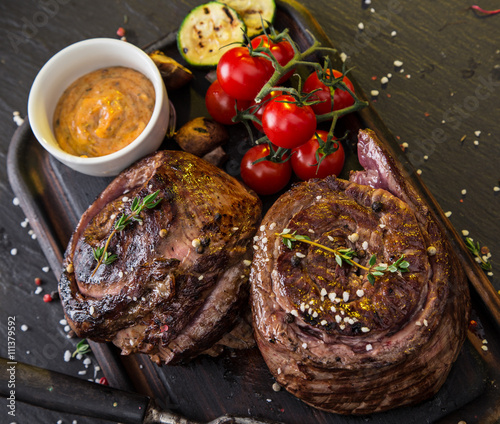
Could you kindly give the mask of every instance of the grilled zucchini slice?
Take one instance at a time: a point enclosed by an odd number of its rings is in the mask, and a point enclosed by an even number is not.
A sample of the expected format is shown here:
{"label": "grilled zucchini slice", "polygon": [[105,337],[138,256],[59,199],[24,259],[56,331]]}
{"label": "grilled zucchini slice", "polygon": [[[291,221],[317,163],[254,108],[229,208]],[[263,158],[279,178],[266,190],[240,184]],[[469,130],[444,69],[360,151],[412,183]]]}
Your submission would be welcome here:
{"label": "grilled zucchini slice", "polygon": [[237,11],[245,23],[248,35],[251,39],[254,36],[263,32],[262,23],[263,21],[273,22],[276,9],[276,5],[274,0],[220,0]]}
{"label": "grilled zucchini slice", "polygon": [[184,19],[179,29],[177,36],[177,42],[179,51],[189,65],[200,67],[211,67],[216,66],[223,53],[234,46],[229,44],[238,42],[243,43],[245,40],[245,35],[246,27],[244,22],[235,10],[222,2],[212,1],[199,6],[192,10]]}

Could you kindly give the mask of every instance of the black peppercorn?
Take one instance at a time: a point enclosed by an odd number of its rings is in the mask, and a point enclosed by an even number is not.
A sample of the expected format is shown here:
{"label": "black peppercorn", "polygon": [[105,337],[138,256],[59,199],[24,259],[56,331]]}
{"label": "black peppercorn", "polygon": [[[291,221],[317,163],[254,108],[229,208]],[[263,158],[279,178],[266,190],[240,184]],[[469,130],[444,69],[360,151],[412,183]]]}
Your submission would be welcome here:
{"label": "black peppercorn", "polygon": [[371,207],[373,212],[380,212],[383,208],[383,204],[381,203],[382,202],[376,201],[372,203]]}

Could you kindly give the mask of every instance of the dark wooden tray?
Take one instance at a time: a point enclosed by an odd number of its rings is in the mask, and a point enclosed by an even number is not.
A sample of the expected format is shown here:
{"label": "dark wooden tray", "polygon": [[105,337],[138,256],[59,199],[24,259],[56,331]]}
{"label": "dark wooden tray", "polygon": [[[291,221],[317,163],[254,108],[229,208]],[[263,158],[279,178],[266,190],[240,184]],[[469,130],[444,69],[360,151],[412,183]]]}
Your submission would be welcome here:
{"label": "dark wooden tray", "polygon": [[[465,345],[444,386],[434,398],[417,406],[397,409],[389,412],[368,417],[351,417],[325,413],[304,404],[285,391],[274,392],[272,388],[273,380],[257,349],[242,351],[227,351],[218,358],[200,357],[186,365],[157,367],[141,354],[122,358],[111,345],[92,343],[92,349],[110,384],[115,387],[139,392],[154,397],[162,407],[172,409],[193,420],[210,420],[226,413],[265,419],[293,424],[314,423],[398,423],[403,420],[408,423],[443,422],[498,422],[500,418],[500,391],[493,381],[500,377],[500,344],[496,336],[500,328],[500,301],[489,281],[468,253],[463,241],[445,217],[439,206],[417,175],[374,109],[370,106],[362,111],[344,118],[339,123],[339,132],[350,131],[345,147],[348,153],[346,171],[360,167],[352,148],[358,128],[367,128],[375,130],[387,148],[398,161],[406,175],[429,205],[445,228],[467,272],[473,297],[475,319],[480,322],[479,331],[471,332]],[[15,134],[10,145],[8,157],[8,172],[11,185],[57,278],[59,278],[63,252],[80,215],[112,179],[89,177],[75,172],[56,161],[39,145],[26,121]],[[333,46],[311,15],[294,0],[278,1],[276,24],[277,29],[289,28],[292,36],[302,48],[309,45],[311,32],[324,46]],[[177,112],[179,125],[194,117],[207,114],[202,97],[209,85],[205,71],[195,71],[195,79],[190,86],[169,94]],[[239,158],[250,145],[244,129],[238,126],[230,128],[231,140],[228,150],[231,160],[224,166],[227,172],[237,177]],[[148,51],[159,49],[180,61],[175,42],[175,32],[144,48]],[[488,340],[488,351],[484,352],[481,348],[483,338]],[[172,141],[166,140],[162,148],[174,148]],[[358,85],[353,81],[357,92],[365,99]]]}

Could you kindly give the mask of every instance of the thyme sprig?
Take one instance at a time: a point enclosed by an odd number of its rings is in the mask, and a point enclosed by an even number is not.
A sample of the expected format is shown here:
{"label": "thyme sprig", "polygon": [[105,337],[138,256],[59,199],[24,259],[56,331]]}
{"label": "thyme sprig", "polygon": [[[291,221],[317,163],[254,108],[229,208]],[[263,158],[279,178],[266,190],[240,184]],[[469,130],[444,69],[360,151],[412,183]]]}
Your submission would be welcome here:
{"label": "thyme sprig", "polygon": [[79,354],[81,354],[81,355],[89,353],[91,350],[89,345],[86,340],[87,339],[82,339],[77,345],[75,350],[72,354],[72,357],[74,357]]}
{"label": "thyme sprig", "polygon": [[376,266],[377,260],[377,256],[374,254],[371,256],[367,267],[352,259],[357,255],[356,251],[350,248],[343,247],[339,248],[332,248],[313,241],[308,236],[304,235],[296,234],[296,232],[291,233],[289,229],[284,229],[282,233],[276,233],[276,235],[281,237],[284,245],[291,249],[293,248],[293,242],[301,242],[309,244],[334,254],[335,259],[338,265],[342,267],[345,262],[349,265],[355,266],[368,272],[367,277],[370,284],[374,285],[375,281],[375,277],[382,276],[387,273],[408,272],[409,262],[404,260],[404,255],[402,255],[393,263],[389,265],[384,263],[380,263]]}
{"label": "thyme sprig", "polygon": [[111,240],[116,233],[122,231],[133,222],[137,222],[142,223],[143,221],[139,214],[145,209],[154,209],[162,200],[162,198],[158,199],[157,198],[159,194],[159,189],[157,191],[148,195],[141,201],[136,196],[132,202],[130,214],[122,214],[115,223],[113,230],[108,237],[104,246],[97,248],[92,248],[94,258],[98,261],[96,266],[93,271],[91,276],[93,276],[101,264],[109,265],[119,258],[116,254],[110,254],[108,251],[109,245]]}
{"label": "thyme sprig", "polygon": [[488,271],[492,271],[492,265],[489,261],[487,254],[483,254],[481,246],[479,242],[474,243],[473,239],[469,237],[465,238],[466,245],[470,252],[472,253],[483,270]]}

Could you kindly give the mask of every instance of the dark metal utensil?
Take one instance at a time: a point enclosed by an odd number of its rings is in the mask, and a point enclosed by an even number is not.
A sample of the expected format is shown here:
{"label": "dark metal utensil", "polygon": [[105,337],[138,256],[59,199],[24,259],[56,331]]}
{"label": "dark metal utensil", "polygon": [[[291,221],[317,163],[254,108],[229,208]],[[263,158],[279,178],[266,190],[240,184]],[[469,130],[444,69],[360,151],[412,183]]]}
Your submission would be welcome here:
{"label": "dark metal utensil", "polygon": [[[126,424],[202,424],[190,420],[172,412],[161,410],[152,399],[146,396],[106,386],[30,365],[0,358],[0,395],[9,398],[14,393],[15,400],[44,408],[62,412],[109,420]],[[272,424],[268,421],[264,421],[243,417],[222,416],[205,424]]]}

